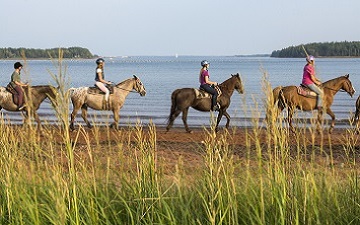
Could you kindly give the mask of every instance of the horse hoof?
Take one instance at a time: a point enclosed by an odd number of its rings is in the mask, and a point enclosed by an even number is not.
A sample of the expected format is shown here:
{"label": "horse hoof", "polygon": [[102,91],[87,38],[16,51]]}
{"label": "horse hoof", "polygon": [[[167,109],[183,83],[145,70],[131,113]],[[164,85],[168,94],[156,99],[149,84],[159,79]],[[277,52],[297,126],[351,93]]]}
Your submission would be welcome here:
{"label": "horse hoof", "polygon": [[191,134],[194,132],[191,130],[187,130],[188,133]]}

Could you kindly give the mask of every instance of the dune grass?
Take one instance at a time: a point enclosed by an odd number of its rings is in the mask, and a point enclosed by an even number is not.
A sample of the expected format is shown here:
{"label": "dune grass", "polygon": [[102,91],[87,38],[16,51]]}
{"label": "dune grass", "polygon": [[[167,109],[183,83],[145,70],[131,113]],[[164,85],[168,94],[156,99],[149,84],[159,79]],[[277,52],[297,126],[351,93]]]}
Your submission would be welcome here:
{"label": "dune grass", "polygon": [[[31,128],[5,125],[5,121],[0,121],[0,224],[257,224],[360,224],[360,213],[359,172],[357,164],[357,135],[350,129],[344,133],[342,144],[344,160],[341,166],[335,165],[331,149],[326,151],[321,143],[316,142],[314,126],[298,126],[295,134],[291,134],[282,125],[283,118],[275,119],[269,116],[268,127],[257,126],[261,121],[254,119],[252,128],[246,128],[244,146],[240,150],[243,156],[239,157],[236,153],[236,147],[230,140],[238,138],[235,126],[232,130],[215,133],[214,126],[204,129],[206,137],[196,151],[202,156],[202,163],[194,173],[186,173],[181,158],[176,165],[173,173],[169,173],[158,155],[156,126],[151,123],[145,127],[139,122],[136,126],[123,128],[117,131],[96,126],[91,131],[96,140],[91,140],[88,132],[81,126],[70,136],[68,124],[69,110],[66,106],[69,102],[64,72],[66,67],[59,59],[59,74],[54,74],[54,79],[58,82],[60,91],[54,111],[58,115],[59,125],[55,130],[53,126],[44,126],[41,138],[36,130]],[[265,76],[263,90],[267,97],[264,101],[267,106],[272,103],[271,87]],[[105,129],[107,140],[100,139],[100,134]],[[270,116],[273,107],[266,107]],[[268,140],[266,144],[262,141],[263,137]],[[118,139],[111,136],[114,131]],[[254,113],[247,109],[243,109],[249,113]],[[83,143],[79,144],[81,138]]]}

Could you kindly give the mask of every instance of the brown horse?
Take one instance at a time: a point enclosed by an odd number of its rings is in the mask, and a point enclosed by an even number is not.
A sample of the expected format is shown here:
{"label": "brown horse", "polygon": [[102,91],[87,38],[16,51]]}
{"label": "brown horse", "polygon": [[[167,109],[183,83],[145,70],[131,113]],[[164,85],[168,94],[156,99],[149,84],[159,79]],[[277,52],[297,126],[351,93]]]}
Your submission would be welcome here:
{"label": "brown horse", "polygon": [[[21,111],[25,112],[25,120],[30,122],[29,113],[34,118],[37,123],[39,129],[41,126],[41,122],[38,115],[36,111],[39,109],[41,103],[48,97],[52,101],[56,99],[57,92],[56,88],[50,85],[41,85],[37,86],[33,86],[24,88],[25,96],[25,101],[27,106]],[[4,87],[0,87],[0,110],[4,109],[8,111],[19,111],[17,105],[13,101],[13,97],[11,93]]]}
{"label": "brown horse", "polygon": [[[309,98],[298,94],[296,86],[288,86],[284,87],[278,87],[273,90],[274,104],[277,104],[278,110],[276,113],[276,118],[286,107],[288,111],[288,121],[290,129],[294,131],[292,124],[292,119],[295,109],[299,109],[305,111],[311,111],[317,109],[317,103],[316,98]],[[330,107],[332,106],[334,96],[340,89],[346,92],[352,97],[355,91],[350,80],[349,79],[349,75],[345,75],[325,82],[321,84],[321,86],[324,92],[323,103],[323,107],[325,112],[332,118],[331,125],[329,131],[331,133],[335,125],[335,116]],[[318,131],[322,120],[322,110],[320,110],[318,114],[318,118],[317,125]]]}
{"label": "brown horse", "polygon": [[[187,123],[187,116],[189,108],[190,107],[200,111],[206,112],[210,111],[211,107],[211,98],[198,98],[196,92],[197,90],[193,88],[181,88],[183,89],[178,89],[173,92],[171,97],[172,103],[170,114],[168,119],[167,132],[171,128],[177,116],[182,112],[182,118],[185,128],[187,132],[191,133]],[[218,99],[221,107],[218,114],[215,131],[218,131],[218,126],[223,115],[227,118],[226,128],[228,128],[230,121],[230,117],[226,110],[230,104],[230,99],[234,91],[237,90],[241,95],[243,92],[243,86],[239,74],[231,75],[231,77],[219,85],[220,89],[222,93]]]}
{"label": "brown horse", "polygon": [[108,103],[105,103],[104,98],[104,93],[92,94],[88,93],[89,87],[70,88],[69,90],[72,91],[70,96],[73,106],[73,110],[71,114],[70,129],[74,131],[74,122],[77,112],[81,108],[82,110],[82,117],[85,122],[90,129],[92,126],[87,118],[87,108],[89,107],[96,110],[112,110],[114,117],[114,123],[111,124],[111,128],[112,127],[118,128],[119,112],[123,105],[128,94],[134,90],[142,96],[146,96],[146,91],[144,86],[140,79],[135,76],[115,85],[113,94],[110,94]]}

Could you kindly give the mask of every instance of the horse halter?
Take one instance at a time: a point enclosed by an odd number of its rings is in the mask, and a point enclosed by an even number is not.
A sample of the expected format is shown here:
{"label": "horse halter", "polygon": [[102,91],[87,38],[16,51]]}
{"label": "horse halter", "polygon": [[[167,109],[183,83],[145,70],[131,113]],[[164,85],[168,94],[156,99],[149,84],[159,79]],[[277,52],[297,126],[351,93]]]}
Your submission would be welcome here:
{"label": "horse halter", "polygon": [[116,84],[115,87],[116,88],[127,91],[134,93],[140,93],[141,91],[141,86],[142,88],[143,86],[145,92],[145,86],[144,88],[143,85],[143,84],[140,79],[136,78],[135,79],[136,83],[135,88],[136,86],[135,91],[131,89],[131,90],[119,87]]}
{"label": "horse halter", "polygon": [[[355,94],[356,91],[352,84],[349,83],[350,81],[347,77],[345,83],[347,85],[349,90],[353,89]],[[325,88],[322,84],[322,88],[331,90],[332,91],[346,92],[350,95],[349,91],[348,91],[341,89],[337,90],[332,88],[326,87]]]}

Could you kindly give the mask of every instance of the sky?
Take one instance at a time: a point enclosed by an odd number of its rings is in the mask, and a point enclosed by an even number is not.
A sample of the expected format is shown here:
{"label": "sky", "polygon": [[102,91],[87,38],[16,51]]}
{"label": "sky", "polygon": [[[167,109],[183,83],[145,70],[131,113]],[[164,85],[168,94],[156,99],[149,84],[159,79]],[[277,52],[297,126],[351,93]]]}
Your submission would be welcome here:
{"label": "sky", "polygon": [[360,30],[359,26],[360,16],[360,0],[248,0],[115,0],[0,0],[0,48],[10,47],[17,48],[21,47],[46,49],[51,48],[83,47],[100,56],[162,56],[183,55],[214,56],[265,54],[290,46],[317,42],[360,41]]}

